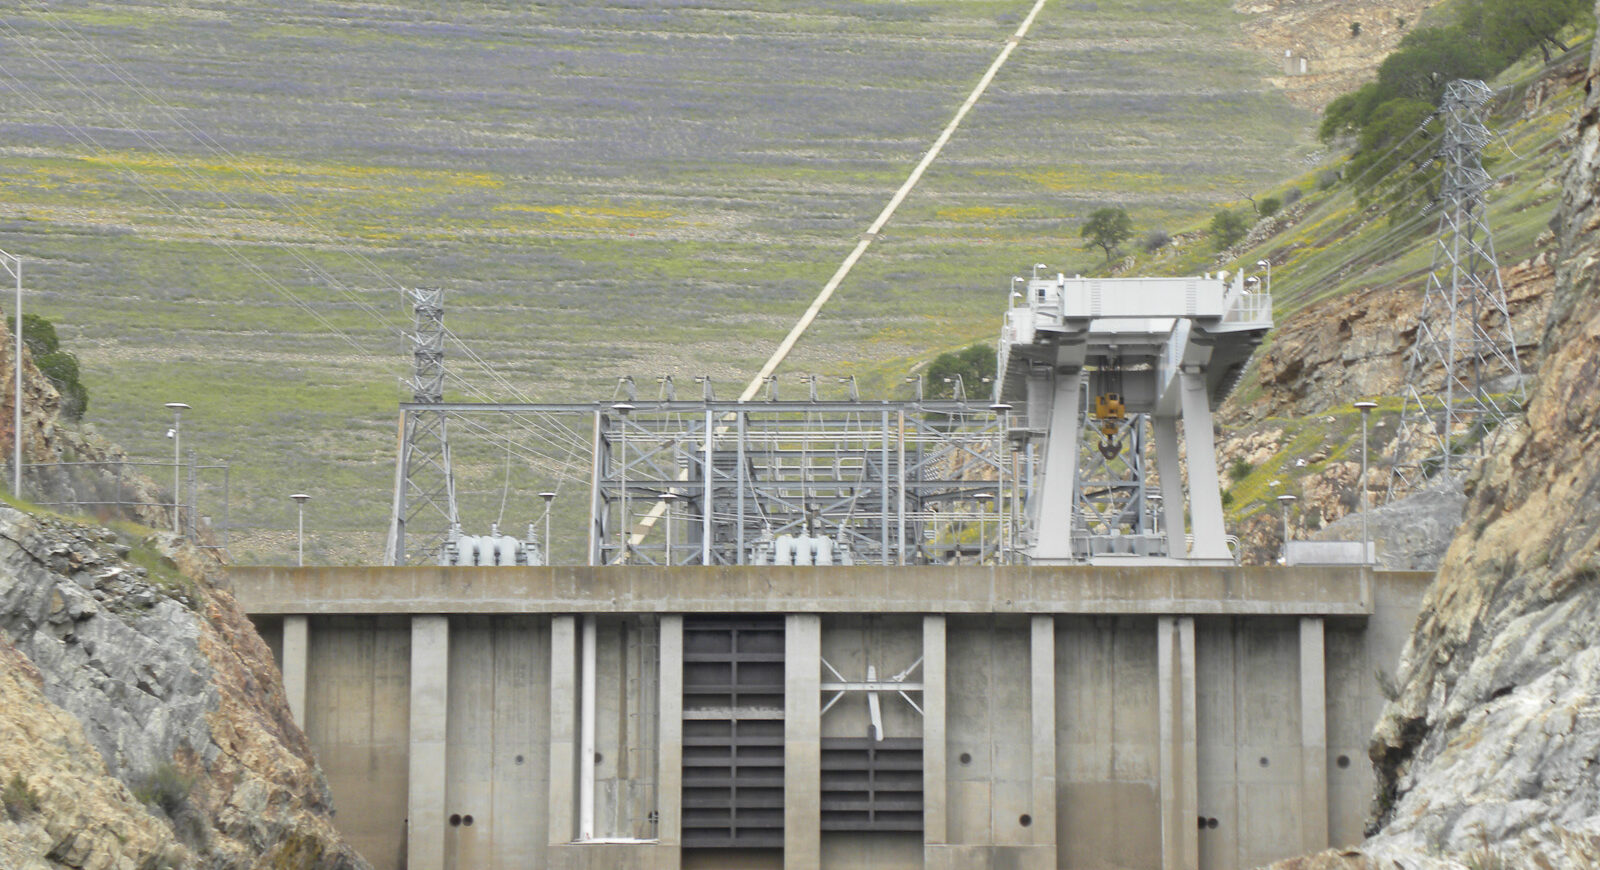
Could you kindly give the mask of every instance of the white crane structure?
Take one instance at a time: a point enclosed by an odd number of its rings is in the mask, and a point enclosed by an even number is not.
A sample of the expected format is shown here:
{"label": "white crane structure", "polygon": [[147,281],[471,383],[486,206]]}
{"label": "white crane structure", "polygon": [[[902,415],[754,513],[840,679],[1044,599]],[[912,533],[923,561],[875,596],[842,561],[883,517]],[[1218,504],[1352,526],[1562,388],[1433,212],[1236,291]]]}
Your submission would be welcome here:
{"label": "white crane structure", "polygon": [[[1251,291],[1241,273],[1228,282],[1225,273],[1197,277],[1100,279],[1037,276],[1037,271],[1006,313],[999,351],[999,401],[1027,404],[1012,426],[1027,494],[1025,551],[1033,564],[1168,562],[1175,564],[1232,564],[1223,518],[1211,414],[1234,385],[1272,323],[1271,294]],[[1159,490],[1146,485],[1146,437],[1153,441]],[[1178,422],[1182,421],[1187,482],[1180,464]]]}

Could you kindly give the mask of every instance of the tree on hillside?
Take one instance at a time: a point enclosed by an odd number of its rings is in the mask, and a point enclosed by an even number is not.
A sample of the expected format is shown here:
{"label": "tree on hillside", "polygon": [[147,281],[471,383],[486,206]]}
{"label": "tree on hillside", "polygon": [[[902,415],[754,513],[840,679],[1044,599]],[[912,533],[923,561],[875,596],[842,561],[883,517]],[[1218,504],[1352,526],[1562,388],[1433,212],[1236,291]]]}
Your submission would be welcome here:
{"label": "tree on hillside", "polygon": [[1587,0],[1467,0],[1458,9],[1458,21],[1464,30],[1476,34],[1485,46],[1499,52],[1509,63],[1537,46],[1540,50],[1546,63],[1551,59],[1550,47],[1565,51],[1570,48],[1556,37],[1560,31],[1588,9]]}
{"label": "tree on hillside", "polygon": [[[1347,167],[1347,176],[1353,179],[1357,197],[1364,208],[1380,194],[1403,199],[1435,180],[1439,169],[1430,143],[1436,141],[1441,127],[1432,104],[1421,100],[1401,98],[1385,102],[1377,109],[1362,130],[1357,150]],[[1403,148],[1395,148],[1426,123],[1426,128]],[[1398,183],[1406,185],[1407,191],[1390,190]]]}
{"label": "tree on hillside", "polygon": [[1215,214],[1209,226],[1209,231],[1217,250],[1221,251],[1230,247],[1244,236],[1247,230],[1246,220],[1238,212],[1228,209],[1222,209]]}
{"label": "tree on hillside", "polygon": [[1085,241],[1084,247],[1100,247],[1104,250],[1108,265],[1111,260],[1111,254],[1121,243],[1131,237],[1133,230],[1131,220],[1124,209],[1112,207],[1104,207],[1094,211],[1081,228],[1080,235]]}
{"label": "tree on hillside", "polygon": [[1454,79],[1489,79],[1506,64],[1507,59],[1487,47],[1461,26],[1444,28],[1427,28],[1413,31],[1402,38],[1399,49],[1380,64],[1377,80],[1387,98],[1412,98],[1438,105],[1447,84]]}
{"label": "tree on hillside", "polygon": [[[69,420],[79,421],[87,410],[89,399],[87,388],[80,382],[80,366],[74,354],[60,349],[57,332],[49,320],[34,314],[24,314],[22,338],[35,365],[46,377],[61,396],[61,414]],[[16,330],[15,316],[6,319],[9,329]]]}
{"label": "tree on hillside", "polygon": [[948,398],[954,396],[955,377],[959,375],[969,397],[982,394],[980,386],[984,378],[993,378],[997,371],[997,359],[995,347],[980,341],[961,350],[939,354],[928,367],[925,378],[926,388],[925,395],[931,398]]}
{"label": "tree on hillside", "polygon": [[1446,86],[1454,79],[1490,79],[1536,47],[1548,62],[1551,46],[1564,51],[1568,48],[1557,36],[1564,28],[1588,14],[1588,0],[1462,0],[1455,7],[1454,22],[1448,26],[1416,29],[1405,35],[1397,49],[1380,64],[1377,80],[1332,101],[1326,108],[1318,133],[1323,142],[1363,130],[1391,100],[1415,100],[1438,106]]}

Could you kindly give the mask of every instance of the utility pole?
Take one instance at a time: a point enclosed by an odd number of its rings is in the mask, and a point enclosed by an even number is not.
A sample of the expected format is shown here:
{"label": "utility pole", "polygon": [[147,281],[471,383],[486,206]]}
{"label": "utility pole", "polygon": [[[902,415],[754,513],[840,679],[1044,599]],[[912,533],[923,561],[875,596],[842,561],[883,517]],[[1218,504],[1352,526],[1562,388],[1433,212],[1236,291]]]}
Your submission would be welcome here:
{"label": "utility pole", "polygon": [[296,493],[289,496],[297,504],[297,567],[304,567],[304,504],[312,497],[308,494],[302,493]]}
{"label": "utility pole", "polygon": [[1418,322],[1416,342],[1409,352],[1403,404],[1388,492],[1389,499],[1424,487],[1428,478],[1438,475],[1448,486],[1458,486],[1462,471],[1482,455],[1488,430],[1507,421],[1509,413],[1489,390],[1490,383],[1500,378],[1519,401],[1524,395],[1514,334],[1486,214],[1485,195],[1493,180],[1482,166],[1481,152],[1491,135],[1484,120],[1493,91],[1480,80],[1456,80],[1447,85],[1441,110],[1445,125],[1438,156],[1444,166],[1438,205],[1441,211],[1435,239],[1433,261]]}
{"label": "utility pole", "polygon": [[164,406],[172,411],[174,416],[173,428],[167,433],[174,439],[174,464],[173,473],[174,477],[173,496],[173,532],[179,535],[182,531],[181,513],[182,509],[181,446],[181,412],[192,407],[185,402],[167,402]]}
{"label": "utility pole", "polygon": [[22,265],[20,257],[0,250],[0,263],[15,279],[15,320],[14,337],[15,341],[14,356],[15,383],[14,398],[14,418],[13,495],[18,498],[22,497],[23,439],[22,416],[23,392],[22,361],[23,331],[22,288]]}

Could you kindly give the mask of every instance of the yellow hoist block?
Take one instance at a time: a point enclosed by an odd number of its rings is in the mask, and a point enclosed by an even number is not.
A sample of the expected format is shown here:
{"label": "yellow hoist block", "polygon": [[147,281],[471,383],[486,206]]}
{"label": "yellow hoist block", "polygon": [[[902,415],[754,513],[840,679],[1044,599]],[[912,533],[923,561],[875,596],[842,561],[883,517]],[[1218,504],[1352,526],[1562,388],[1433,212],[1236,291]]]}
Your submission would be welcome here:
{"label": "yellow hoist block", "polygon": [[1126,408],[1119,394],[1115,393],[1108,393],[1095,397],[1093,413],[1094,418],[1100,422],[1100,431],[1107,436],[1114,435],[1119,423],[1126,418]]}

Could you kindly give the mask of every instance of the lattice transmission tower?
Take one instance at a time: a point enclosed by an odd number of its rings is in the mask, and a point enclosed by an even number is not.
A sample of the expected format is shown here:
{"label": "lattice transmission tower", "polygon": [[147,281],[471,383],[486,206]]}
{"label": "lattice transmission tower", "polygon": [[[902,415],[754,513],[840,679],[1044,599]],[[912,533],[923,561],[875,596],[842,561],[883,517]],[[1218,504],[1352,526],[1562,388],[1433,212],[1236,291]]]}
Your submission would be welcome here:
{"label": "lattice transmission tower", "polygon": [[[385,550],[385,565],[431,564],[459,519],[446,417],[443,411],[403,410],[401,441],[390,528]],[[415,321],[412,337],[414,370],[409,383],[415,403],[440,403],[443,397],[444,363],[443,289],[415,289],[411,291]]]}
{"label": "lattice transmission tower", "polygon": [[[1408,355],[1404,399],[1388,492],[1390,498],[1422,488],[1429,477],[1452,481],[1483,454],[1486,432],[1507,421],[1506,399],[1525,397],[1515,339],[1486,213],[1485,194],[1493,181],[1482,165],[1481,154],[1491,135],[1484,120],[1493,91],[1480,80],[1456,80],[1447,85],[1440,110],[1445,127],[1437,158],[1443,165],[1438,207],[1441,211],[1434,242],[1433,262],[1418,323],[1416,340]],[[1490,389],[1498,383],[1503,392],[1498,396]]]}

